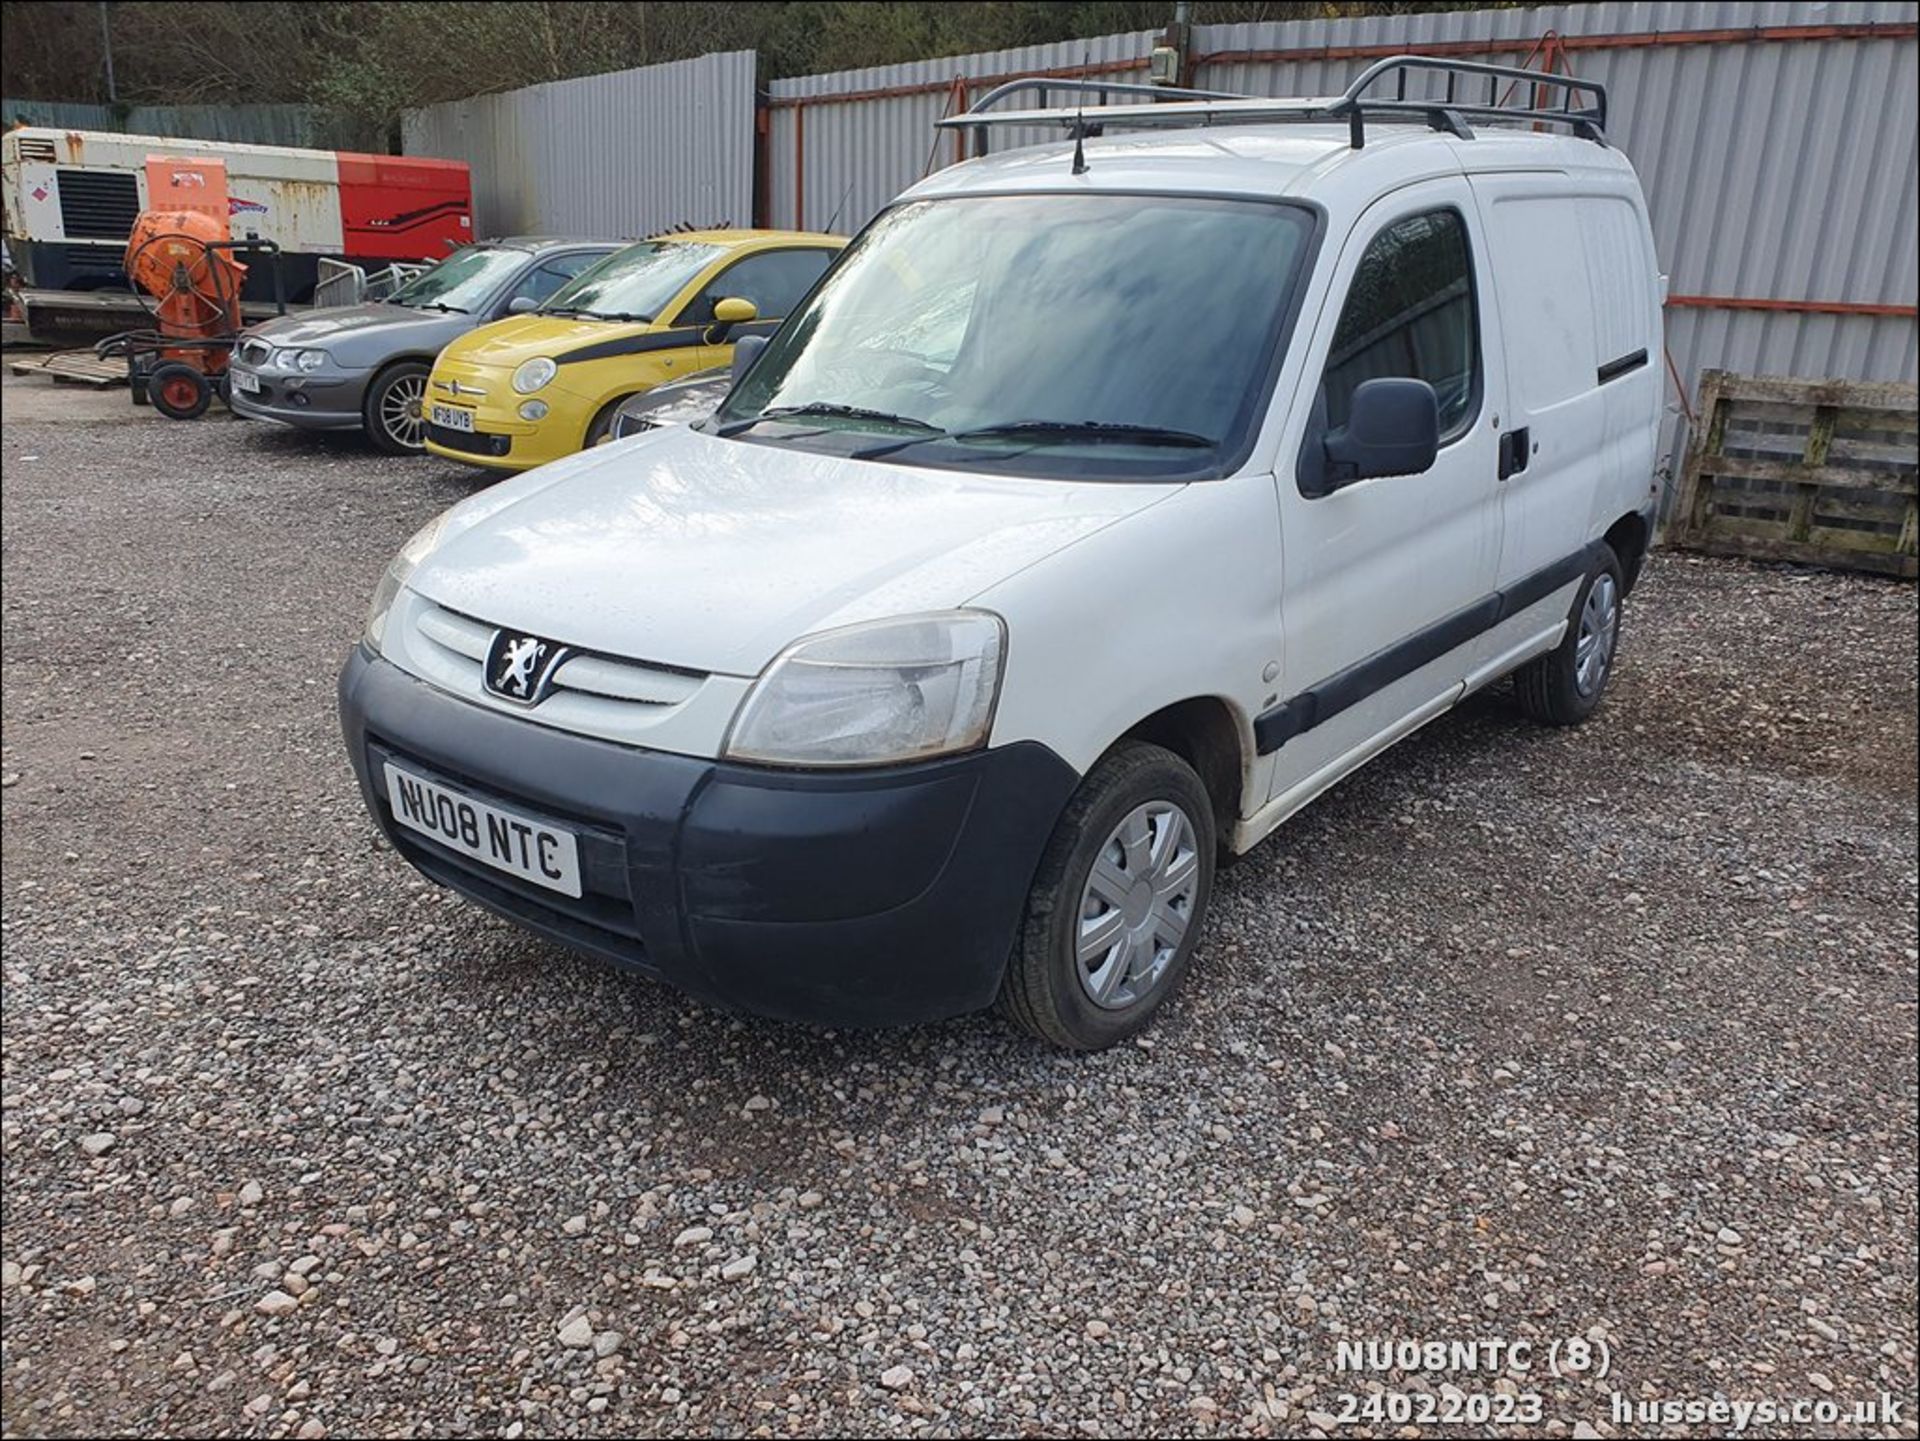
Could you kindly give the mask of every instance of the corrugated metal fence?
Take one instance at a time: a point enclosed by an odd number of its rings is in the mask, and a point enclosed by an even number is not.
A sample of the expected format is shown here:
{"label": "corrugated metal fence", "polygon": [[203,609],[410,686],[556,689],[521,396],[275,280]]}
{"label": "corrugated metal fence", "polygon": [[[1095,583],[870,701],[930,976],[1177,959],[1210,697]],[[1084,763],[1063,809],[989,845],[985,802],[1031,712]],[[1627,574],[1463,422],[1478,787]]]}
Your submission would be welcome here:
{"label": "corrugated metal fence", "polygon": [[[1917,127],[1920,123],[1914,3],[1614,3],[1511,10],[1195,27],[1190,84],[1269,95],[1335,94],[1383,54],[1422,51],[1567,68],[1610,87],[1613,138],[1635,162],[1647,189],[1660,257],[1670,276],[1669,347],[1686,392],[1670,396],[1675,418],[1663,448],[1675,462],[1684,444],[1684,414],[1703,368],[1807,377],[1913,381],[1916,374]],[[853,229],[929,169],[959,158],[955,138],[933,142],[932,120],[1000,80],[1024,72],[1087,73],[1139,79],[1155,37],[1150,32],[776,82],[770,89],[771,222]]]}
{"label": "corrugated metal fence", "polygon": [[35,101],[0,98],[0,125],[19,124],[213,141],[305,147],[326,147],[329,143],[331,118],[317,107],[288,104],[135,106],[122,109],[91,103]]}
{"label": "corrugated metal fence", "polygon": [[[1006,78],[1041,73],[1099,74],[1142,79],[1156,33],[1148,31],[775,81],[769,87],[768,155],[771,184],[769,224],[854,231],[903,189],[931,170],[959,158],[956,138],[943,135],[936,144],[934,121],[969,104],[967,95]],[[1002,148],[1040,139],[1002,132]]]}
{"label": "corrugated metal fence", "polygon": [[733,52],[484,95],[407,112],[402,123],[404,152],[467,161],[473,173],[476,233],[486,235],[539,232],[613,237],[640,236],[676,226],[750,225],[754,215],[755,53]]}

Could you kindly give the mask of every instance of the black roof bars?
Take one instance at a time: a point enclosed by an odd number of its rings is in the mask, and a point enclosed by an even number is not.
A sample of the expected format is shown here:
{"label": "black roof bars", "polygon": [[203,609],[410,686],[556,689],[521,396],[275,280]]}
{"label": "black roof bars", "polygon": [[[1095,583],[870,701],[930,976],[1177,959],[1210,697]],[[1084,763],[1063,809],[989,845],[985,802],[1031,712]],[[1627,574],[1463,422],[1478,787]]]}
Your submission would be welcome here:
{"label": "black roof bars", "polygon": [[[1285,99],[1078,77],[1032,76],[1006,81],[983,96],[965,113],[938,120],[940,128],[973,128],[977,153],[987,154],[989,126],[1057,126],[1091,136],[1107,128],[1184,128],[1228,124],[1348,120],[1351,148],[1364,148],[1366,119],[1421,119],[1434,129],[1470,140],[1469,119],[1565,125],[1574,133],[1604,145],[1608,96],[1602,84],[1548,71],[1408,54],[1381,59],[1361,74],[1339,98]],[[1100,96],[1100,105],[1091,111],[1046,108],[1049,91]],[[1445,75],[1443,96],[1408,96],[1408,75],[1417,71]],[[1024,111],[994,110],[1008,96],[1037,93],[1041,109]],[[1531,86],[1535,104],[1503,104],[1501,81],[1509,93]],[[1462,80],[1485,79],[1485,100],[1464,97]],[[1145,97],[1152,104],[1108,105],[1108,94]],[[1368,91],[1390,76],[1396,82],[1392,96],[1371,96]],[[1538,104],[1541,91],[1550,87],[1562,92],[1559,105]],[[1575,94],[1587,97],[1576,109]]]}

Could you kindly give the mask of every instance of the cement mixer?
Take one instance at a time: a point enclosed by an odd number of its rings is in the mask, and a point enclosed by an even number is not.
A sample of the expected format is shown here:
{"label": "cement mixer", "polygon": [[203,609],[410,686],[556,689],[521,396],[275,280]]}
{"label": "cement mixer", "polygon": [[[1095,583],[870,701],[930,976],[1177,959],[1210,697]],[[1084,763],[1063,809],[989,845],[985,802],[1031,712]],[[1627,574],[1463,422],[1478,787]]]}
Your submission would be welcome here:
{"label": "cement mixer", "polygon": [[153,328],[125,331],[95,345],[98,356],[124,355],[128,362],[131,393],[135,404],[149,403],[169,419],[192,419],[204,414],[216,393],[224,398],[228,363],[242,324],[241,295],[249,268],[240,256],[269,256],[276,264],[275,300],[285,312],[277,275],[278,245],[254,238],[235,242],[229,234],[223,169],[203,162],[154,160],[149,160],[149,196],[162,192],[162,168],[170,207],[150,209],[139,215],[130,234],[123,264],[132,289],[154,320]]}

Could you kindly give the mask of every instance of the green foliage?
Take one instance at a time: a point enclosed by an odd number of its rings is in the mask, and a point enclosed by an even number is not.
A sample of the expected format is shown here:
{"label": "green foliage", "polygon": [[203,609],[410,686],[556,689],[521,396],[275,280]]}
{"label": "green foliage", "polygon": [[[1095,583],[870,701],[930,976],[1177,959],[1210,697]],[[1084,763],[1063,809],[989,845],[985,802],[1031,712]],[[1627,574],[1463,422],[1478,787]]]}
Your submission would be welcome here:
{"label": "green foliage", "polygon": [[[307,102],[330,108],[343,135],[391,135],[403,109],[439,101],[726,50],[756,49],[765,79],[1164,27],[1173,18],[1171,0],[1122,0],[1118,3],[985,0],[981,3],[860,3],[855,0],[715,0],[655,0],[624,4],[608,0],[244,0],[122,0],[110,6],[117,95],[128,103]],[[3,0],[0,88],[18,99],[106,100],[99,6],[81,0]],[[1505,6],[1449,3],[1205,3],[1193,6],[1197,24]]]}

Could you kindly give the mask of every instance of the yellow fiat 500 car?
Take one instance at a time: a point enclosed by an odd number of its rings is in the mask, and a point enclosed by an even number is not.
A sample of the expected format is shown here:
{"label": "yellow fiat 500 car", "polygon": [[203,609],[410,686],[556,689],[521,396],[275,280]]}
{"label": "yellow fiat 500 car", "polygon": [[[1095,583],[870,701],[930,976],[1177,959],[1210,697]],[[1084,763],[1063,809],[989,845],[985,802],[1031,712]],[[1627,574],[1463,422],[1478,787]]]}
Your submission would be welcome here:
{"label": "yellow fiat 500 car", "polygon": [[620,402],[664,382],[729,362],[735,339],[772,333],[847,243],[844,237],[800,232],[716,230],[679,233],[639,242],[605,258],[556,291],[540,309],[478,328],[445,347],[434,364],[427,390],[426,449],[441,456],[505,470],[526,470],[607,439]]}

